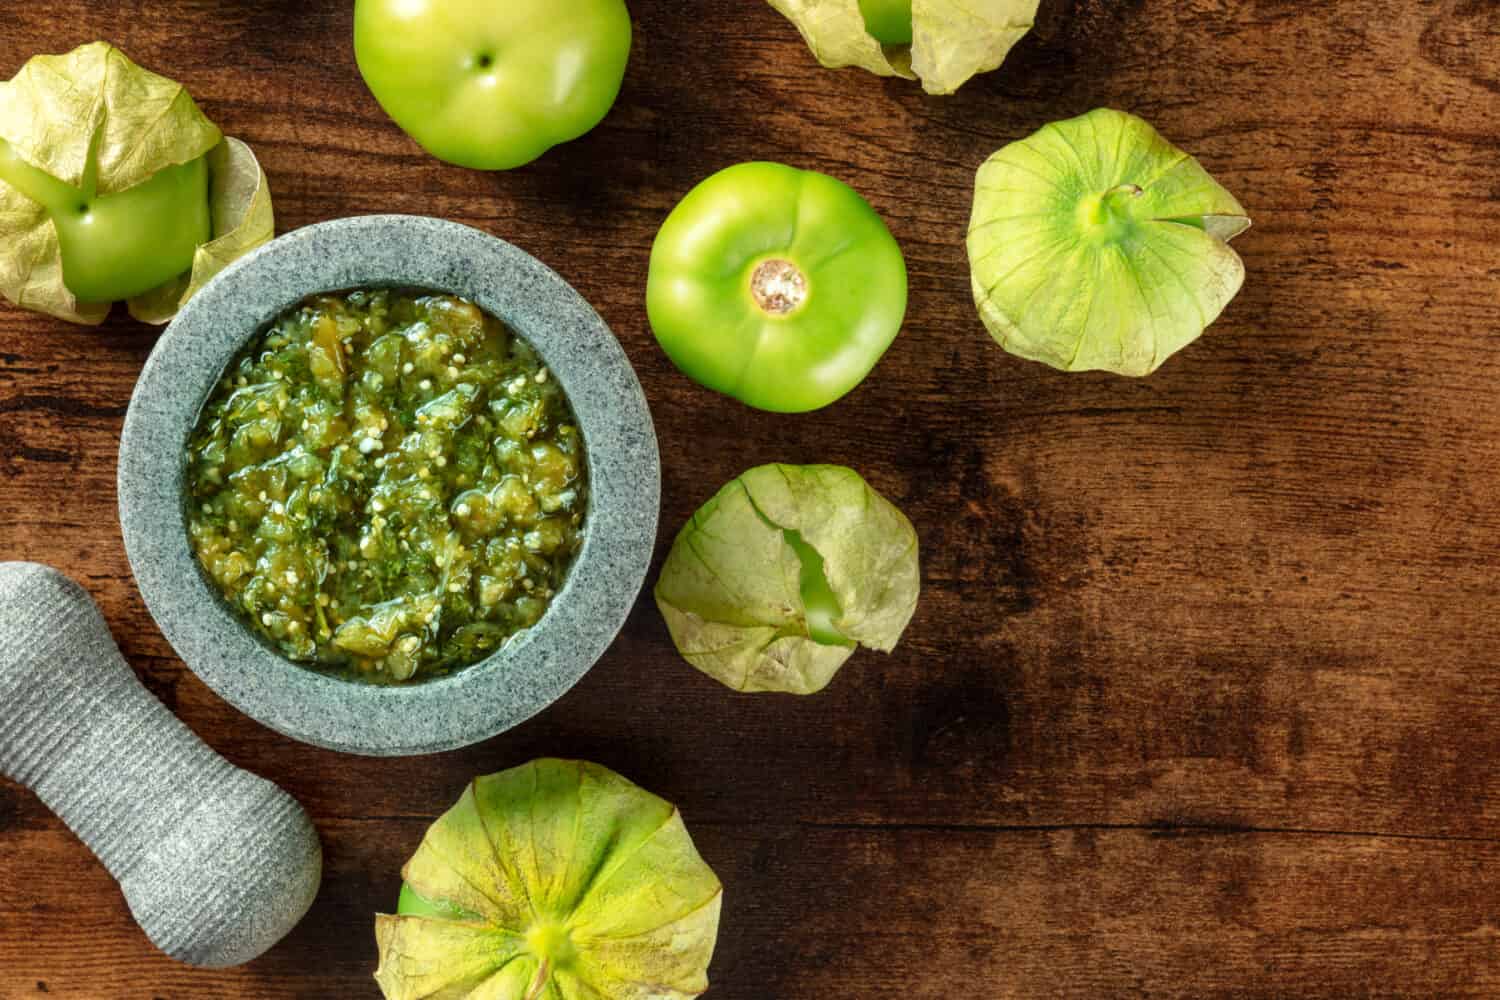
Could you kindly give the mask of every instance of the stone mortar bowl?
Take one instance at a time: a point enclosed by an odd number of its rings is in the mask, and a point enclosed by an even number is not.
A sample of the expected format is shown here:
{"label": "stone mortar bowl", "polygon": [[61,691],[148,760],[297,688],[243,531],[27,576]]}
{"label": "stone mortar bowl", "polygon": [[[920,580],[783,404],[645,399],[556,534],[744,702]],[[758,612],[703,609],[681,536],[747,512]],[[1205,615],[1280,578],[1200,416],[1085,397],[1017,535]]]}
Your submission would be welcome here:
{"label": "stone mortar bowl", "polygon": [[[513,727],[550,705],[580,679],[616,637],[643,583],[654,546],[660,496],[660,466],[656,438],[643,392],[625,353],[598,314],[560,276],[520,249],[478,230],[432,218],[388,215],[345,219],[310,226],[282,237],[231,265],[191,299],[164,333],[143,369],[125,420],[119,459],[119,507],[127,555],[147,607],[176,652],[220,696],[257,721],[297,740],[346,752],[386,756],[434,752],[471,744]],[[591,485],[584,542],[566,581],[541,620],[482,661],[445,677],[403,686],[374,686],[329,676],[292,662],[267,646],[236,618],[200,568],[188,540],[184,492],[186,442],[212,389],[235,354],[281,312],[311,294],[374,286],[408,286],[461,295],[499,318],[535,347],[570,399],[584,439]]]}

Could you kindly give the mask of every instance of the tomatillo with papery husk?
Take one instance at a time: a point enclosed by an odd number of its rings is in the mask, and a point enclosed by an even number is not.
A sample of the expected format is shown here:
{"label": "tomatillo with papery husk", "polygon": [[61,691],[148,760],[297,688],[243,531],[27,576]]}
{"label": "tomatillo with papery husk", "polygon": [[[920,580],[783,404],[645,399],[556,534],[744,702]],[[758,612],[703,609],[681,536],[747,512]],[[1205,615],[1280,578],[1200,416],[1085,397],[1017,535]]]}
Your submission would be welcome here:
{"label": "tomatillo with papery husk", "polygon": [[771,464],[750,469],[723,487],[698,509],[677,535],[653,593],[678,652],[694,667],[737,691],[809,694],[822,690],[859,647],[890,653],[914,615],[920,591],[919,541],[913,525],[897,507],[874,490],[856,471],[842,466]]}
{"label": "tomatillo with papery husk", "polygon": [[34,55],[10,80],[0,81],[0,295],[20,307],[84,325],[102,323],[115,301],[125,300],[132,316],[141,322],[164,323],[220,269],[272,238],[275,221],[266,177],[249,146],[225,135],[205,116],[181,84],[139,66],[111,44],[98,40],[60,55]]}
{"label": "tomatillo with papery husk", "polygon": [[1245,278],[1245,265],[1228,243],[1249,228],[1251,222],[1240,202],[1188,154],[1172,145],[1143,119],[1114,109],[1102,109],[1049,125],[993,154],[978,171],[967,245],[975,301],[986,329],[1007,352],[1066,371],[1104,370],[1135,377],[1147,375],[1206,331],[1238,293]]}
{"label": "tomatillo with papery husk", "polygon": [[1033,27],[1040,0],[769,0],[770,5],[794,23],[820,64],[832,68],[857,66],[875,74],[919,80],[927,94],[951,95],[976,75],[998,69],[1012,49]]}
{"label": "tomatillo with papery husk", "polygon": [[702,384],[759,409],[788,413],[816,410],[844,396],[864,379],[900,332],[907,303],[907,273],[900,247],[877,212],[850,186],[823,174],[768,162],[750,162],[727,168],[699,184],[675,207],[657,235],[650,260],[647,294],[648,315],[656,338],[680,370]]}
{"label": "tomatillo with papery husk", "polygon": [[386,1000],[689,1000],[708,990],[707,972],[717,940],[723,886],[697,850],[676,807],[600,765],[579,761],[544,759],[472,780],[457,803],[427,830],[419,847],[402,869],[403,884],[397,914],[377,914],[375,928],[380,961],[375,977]]}

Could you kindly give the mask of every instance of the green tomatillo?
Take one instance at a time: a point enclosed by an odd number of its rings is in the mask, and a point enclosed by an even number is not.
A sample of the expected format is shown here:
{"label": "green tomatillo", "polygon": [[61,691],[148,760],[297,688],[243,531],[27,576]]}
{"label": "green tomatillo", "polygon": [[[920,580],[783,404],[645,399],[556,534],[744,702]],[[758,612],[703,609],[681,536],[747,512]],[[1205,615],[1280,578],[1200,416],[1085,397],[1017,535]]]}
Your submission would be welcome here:
{"label": "green tomatillo", "polygon": [[487,170],[509,170],[533,161],[555,145],[578,138],[595,127],[608,113],[620,91],[631,47],[631,20],[624,0],[357,0],[354,12],[354,50],[359,69],[375,98],[392,119],[434,157],[462,166]]}
{"label": "green tomatillo", "polygon": [[115,194],[99,195],[93,160],[80,187],[74,187],[23,161],[0,139],[0,179],[45,208],[58,234],[65,287],[82,303],[107,303],[141,294],[190,269],[197,247],[211,236],[207,165],[204,157],[163,169],[141,184]]}
{"label": "green tomatillo", "polygon": [[862,381],[900,332],[907,301],[907,274],[901,250],[877,212],[851,188],[830,176],[773,163],[755,162],[729,167],[699,184],[672,211],[655,239],[649,267],[647,305],[651,326],[662,347],[681,370],[704,385],[763,410],[786,413],[811,411],[836,401]]}
{"label": "green tomatillo", "polygon": [[423,896],[409,885],[403,882],[398,898],[397,915],[412,916],[451,920],[473,919],[472,913],[450,903],[433,901]]}
{"label": "green tomatillo", "polygon": [[869,35],[884,46],[894,46],[911,45],[913,38],[913,21],[912,0],[859,0],[859,8]]}
{"label": "green tomatillo", "polygon": [[138,66],[112,45],[97,41],[62,55],[36,55],[9,81],[0,82],[0,241],[0,293],[17,305],[78,323],[100,323],[116,300],[127,300],[131,315],[145,322],[166,322],[190,296],[225,265],[271,237],[275,223],[265,176],[247,145],[222,135],[180,84]]}

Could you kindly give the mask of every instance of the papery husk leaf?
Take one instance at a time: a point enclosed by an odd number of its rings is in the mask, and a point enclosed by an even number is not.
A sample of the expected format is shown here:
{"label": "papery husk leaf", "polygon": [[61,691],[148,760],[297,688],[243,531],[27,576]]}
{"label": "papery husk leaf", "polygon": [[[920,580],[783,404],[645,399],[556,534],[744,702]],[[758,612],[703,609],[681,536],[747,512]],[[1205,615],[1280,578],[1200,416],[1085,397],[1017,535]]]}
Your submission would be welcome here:
{"label": "papery husk leaf", "polygon": [[[1068,371],[1105,370],[1132,376],[1148,375],[1177,351],[1200,336],[1238,292],[1244,280],[1244,264],[1226,242],[1251,224],[1242,206],[1190,156],[1168,143],[1145,121],[1122,112],[1102,109],[1052,125],[995,153],[979,170],[968,241],[973,293],[985,326],[1006,351]],[[1091,200],[1113,197],[1125,222],[1107,239],[1087,222]]]}
{"label": "papery husk leaf", "polygon": [[[892,650],[915,611],[920,585],[917,539],[909,520],[850,469],[837,466],[770,465],[753,468],[723,488],[699,510],[677,536],[654,592],[678,651],[695,667],[735,690],[808,694],[823,689],[859,644],[880,651]],[[794,531],[823,558],[823,572],[842,612],[832,623],[849,645],[822,644],[811,637],[801,586],[801,562],[784,533]]]}
{"label": "papery husk leaf", "polygon": [[22,159],[73,186],[82,187],[93,146],[97,166],[97,192],[102,195],[120,192],[141,183],[162,169],[197,159],[218,144],[222,134],[201,112],[183,86],[139,66],[107,42],[93,42],[61,55],[38,55],[29,60],[13,79],[0,85],[0,135]]}
{"label": "papery husk leaf", "polygon": [[213,277],[235,260],[270,240],[274,234],[274,214],[267,177],[250,147],[236,138],[226,137],[208,156],[213,239],[197,247],[190,271],[127,302],[131,316],[142,322],[157,324],[169,322],[186,302]]}
{"label": "papery husk leaf", "polygon": [[820,63],[831,68],[856,66],[880,75],[919,79],[927,93],[945,95],[953,93],[973,76],[999,68],[1014,45],[1032,28],[1040,0],[912,0],[912,44],[908,46],[883,46],[869,34],[857,0],[769,0],[772,6],[794,23]]}
{"label": "papery husk leaf", "polygon": [[[408,885],[423,898],[472,913],[475,919],[379,915],[376,926],[381,963],[375,977],[388,1000],[529,1000],[587,997],[593,1000],[683,1000],[703,993],[717,933],[722,886],[696,851],[675,807],[596,764],[546,759],[473,781],[454,807],[434,824],[402,873]],[[533,946],[532,933],[542,926],[566,928],[573,952],[560,960]]]}
{"label": "papery husk leaf", "polygon": [[47,314],[69,322],[88,325],[101,324],[110,310],[110,303],[81,303],[67,288],[63,279],[61,250],[56,230],[46,209],[0,180],[0,237],[5,243],[5,250],[0,253],[0,294],[20,308]]}
{"label": "papery husk leaf", "polygon": [[[161,170],[208,156],[213,239],[197,248],[191,270],[127,302],[133,316],[148,323],[168,322],[186,300],[227,264],[272,237],[274,223],[268,181],[248,146],[238,140],[224,139],[180,84],[138,66],[107,42],[94,42],[62,55],[39,55],[28,61],[12,80],[0,83],[0,137],[20,159],[75,187],[83,187],[93,156],[97,195],[116,194],[146,181]],[[80,303],[65,285],[58,234],[45,208],[0,181],[0,233],[9,248],[0,261],[0,293],[16,305],[76,323],[97,324],[108,315],[110,303]]]}
{"label": "papery husk leaf", "polygon": [[893,60],[891,56],[900,50],[888,51],[866,31],[864,19],[856,0],[769,0],[771,6],[790,20],[798,29],[817,60],[826,67],[837,68],[856,66],[882,76],[897,76],[916,79],[910,68],[910,56],[903,53]]}
{"label": "papery husk leaf", "polygon": [[1041,0],[913,0],[913,38],[910,57],[911,70],[921,81],[925,92],[936,95],[952,94],[974,76],[998,69],[1012,49],[1033,27]]}
{"label": "papery husk leaf", "polygon": [[517,997],[524,997],[526,986],[534,976],[537,963],[528,957],[524,937],[480,924],[412,916],[376,914],[376,935],[380,964],[374,976],[388,1000],[415,1000],[437,996],[476,997],[490,980],[507,978],[499,973],[508,967]]}

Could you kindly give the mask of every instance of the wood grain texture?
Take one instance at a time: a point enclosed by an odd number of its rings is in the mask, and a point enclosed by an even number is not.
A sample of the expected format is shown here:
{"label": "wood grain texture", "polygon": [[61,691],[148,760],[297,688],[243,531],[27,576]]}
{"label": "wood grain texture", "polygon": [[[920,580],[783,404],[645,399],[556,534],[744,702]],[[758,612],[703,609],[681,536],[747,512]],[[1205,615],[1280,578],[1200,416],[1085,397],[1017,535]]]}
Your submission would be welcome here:
{"label": "wood grain texture", "polygon": [[[593,758],[676,800],[728,892],[711,996],[727,1000],[932,1000],[1043,997],[1500,996],[1500,638],[1497,296],[1500,272],[1500,7],[1488,0],[1044,0],[1042,21],[1001,70],[942,100],[903,83],[818,68],[792,28],[759,0],[631,0],[638,38],[621,102],[597,131],[520,171],[492,176],[445,166],[420,153],[380,112],[356,76],[343,0],[49,0],[0,13],[0,78],[33,55],[104,37],[189,86],[211,118],[255,147],[271,179],[281,230],[350,214],[396,211],[448,216],[508,238],[559,270],[604,314],[640,372],[658,425],[666,480],[658,564],[676,528],[721,482],[757,461],[852,464],[908,513],[921,533],[925,592],[915,622],[893,656],[859,655],[826,693],[803,700],[731,695],[680,662],[649,599],[587,679],[543,716],[481,746],[436,757],[373,762],[294,745],[227,708],[180,664],[151,623],[128,575],[115,517],[114,456],[122,414],[155,334],[120,318],[91,331],[0,308],[0,557],[50,561],[89,586],[146,684],[230,760],[280,782],[310,809],[325,840],[329,875],[315,910],[284,945],[246,968],[206,973],[172,965],[141,939],[108,877],[26,791],[0,782],[0,998],[375,998],[372,912],[393,902],[400,864],[468,777],[548,753]],[[1105,104],[1138,112],[1195,155],[1247,206],[1257,225],[1237,243],[1250,277],[1219,325],[1147,381],[1058,373],[1010,358],[987,338],[970,303],[963,245],[973,173],[990,152],[1052,120]],[[845,178],[884,214],[907,253],[913,286],[906,330],[863,388],[825,412],[796,418],[757,414],[680,377],[651,340],[642,302],[653,231],[681,193],[712,170],[749,158],[778,159]]]}

